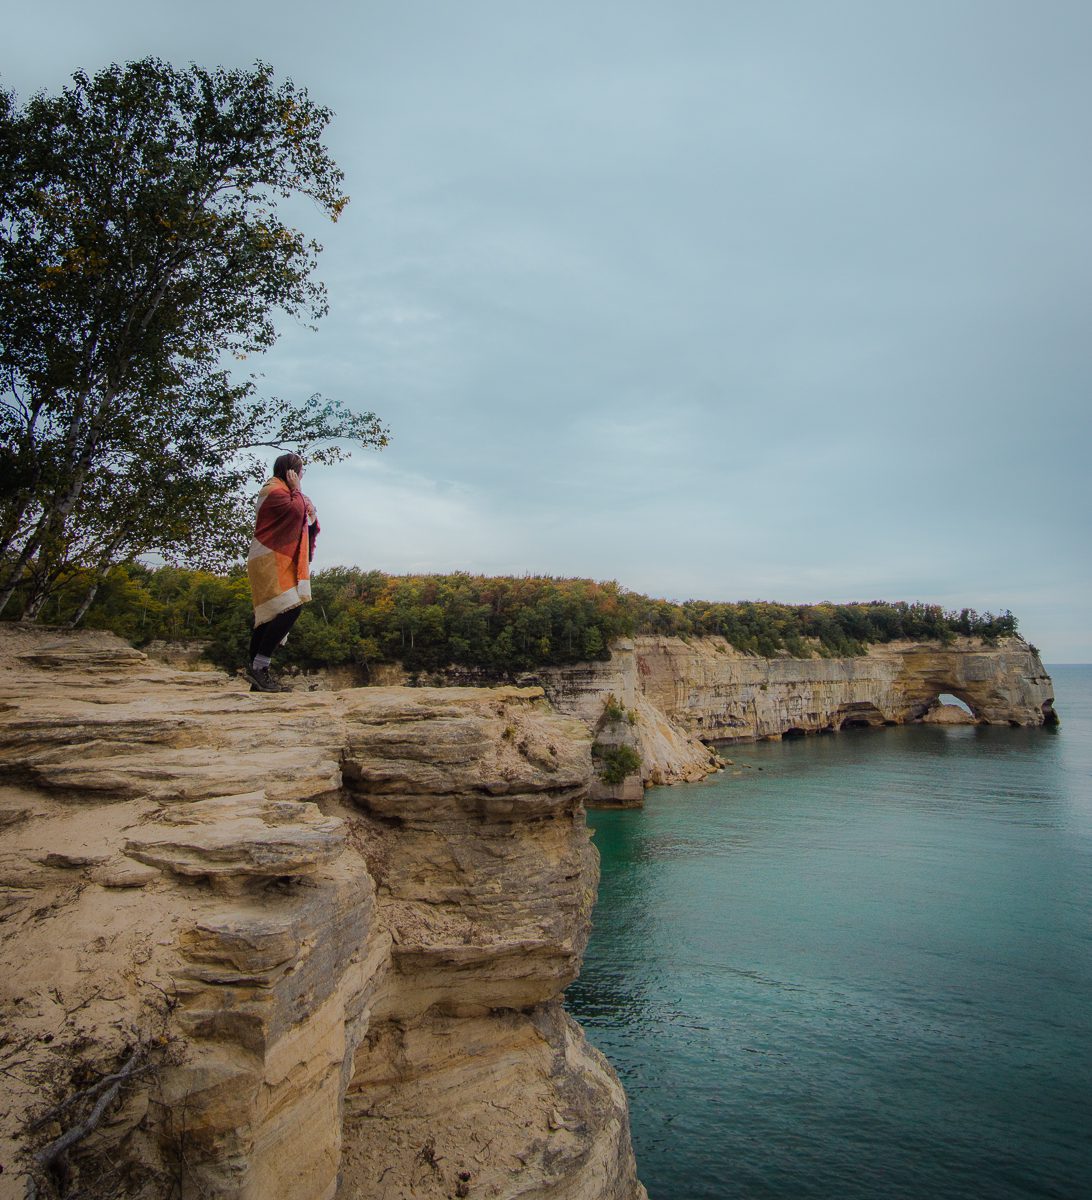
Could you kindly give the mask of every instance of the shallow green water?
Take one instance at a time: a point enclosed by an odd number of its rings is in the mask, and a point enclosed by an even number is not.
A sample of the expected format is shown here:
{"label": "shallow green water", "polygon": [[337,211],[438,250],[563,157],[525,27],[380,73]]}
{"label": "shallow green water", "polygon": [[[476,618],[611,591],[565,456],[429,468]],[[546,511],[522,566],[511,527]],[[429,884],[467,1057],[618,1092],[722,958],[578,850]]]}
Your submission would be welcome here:
{"label": "shallow green water", "polygon": [[921,726],[857,732],[731,749],[739,770],[701,784],[651,791],[644,810],[590,813],[604,869],[594,928],[582,977],[568,992],[569,1007],[619,1071],[629,1093],[637,1164],[653,1200],[705,1198],[994,1198],[1092,1197],[1092,667],[1053,668],[1061,731]]}

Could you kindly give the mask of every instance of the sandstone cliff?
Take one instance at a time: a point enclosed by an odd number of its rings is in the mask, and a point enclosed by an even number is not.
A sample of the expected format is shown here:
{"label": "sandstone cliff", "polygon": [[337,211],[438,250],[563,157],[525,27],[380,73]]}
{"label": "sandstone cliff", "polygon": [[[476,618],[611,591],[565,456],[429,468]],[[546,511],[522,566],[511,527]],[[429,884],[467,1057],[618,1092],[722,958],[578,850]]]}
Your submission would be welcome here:
{"label": "sandstone cliff", "polygon": [[[170,671],[107,635],[70,635],[0,628],[0,1002],[4,1016],[0,1053],[0,1197],[23,1197],[26,1168],[53,1146],[52,1174],[89,1197],[201,1197],[300,1200],[459,1196],[548,1200],[639,1200],[625,1098],[614,1073],[561,1008],[560,995],[579,970],[597,883],[597,862],[582,814],[590,770],[587,731],[548,709],[538,689],[369,689],[253,696],[219,674]],[[86,1122],[105,1097],[104,1118],[65,1154],[55,1153],[62,1132]],[[39,1197],[52,1194],[48,1170],[37,1167]]]}
{"label": "sandstone cliff", "polygon": [[611,660],[542,671],[540,679],[555,707],[595,728],[611,695],[634,714],[632,741],[642,757],[642,783],[671,783],[699,778],[715,766],[701,742],[744,741],[868,725],[900,724],[924,718],[941,694],[951,694],[966,702],[978,722],[990,724],[1040,725],[1053,718],[1053,689],[1037,653],[1020,638],[1010,638],[993,647],[972,638],[957,638],[952,644],[903,642],[872,646],[864,656],[847,658],[763,658],[738,651],[724,639],[642,636],[613,643]]}

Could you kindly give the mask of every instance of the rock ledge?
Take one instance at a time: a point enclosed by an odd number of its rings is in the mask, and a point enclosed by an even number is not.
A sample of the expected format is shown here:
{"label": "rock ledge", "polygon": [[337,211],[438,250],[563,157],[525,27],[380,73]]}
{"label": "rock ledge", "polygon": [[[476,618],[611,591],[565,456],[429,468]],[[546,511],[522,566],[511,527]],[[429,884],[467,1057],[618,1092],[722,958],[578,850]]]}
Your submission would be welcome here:
{"label": "rock ledge", "polygon": [[221,674],[171,670],[107,635],[0,628],[0,968],[6,1099],[0,1107],[0,1200],[21,1200],[33,1153],[74,1121],[79,1105],[38,1126],[41,1112],[116,1070],[139,1047],[143,1064],[101,1125],[69,1155],[74,1182],[86,1197],[276,1200],[539,1197],[543,1200],[644,1200],[631,1150],[625,1097],[616,1076],[562,1010],[561,992],[579,973],[599,871],[582,811],[591,769],[585,727],[550,710],[539,689],[361,689],[335,693],[251,694]]}

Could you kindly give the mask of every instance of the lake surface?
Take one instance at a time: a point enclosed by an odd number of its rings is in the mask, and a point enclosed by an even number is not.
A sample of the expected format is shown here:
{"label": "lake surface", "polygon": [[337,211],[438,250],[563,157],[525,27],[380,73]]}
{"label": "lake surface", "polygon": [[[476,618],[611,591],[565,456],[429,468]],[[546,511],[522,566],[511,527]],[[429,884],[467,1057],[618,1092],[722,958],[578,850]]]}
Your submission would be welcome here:
{"label": "lake surface", "polygon": [[567,1005],[617,1069],[628,1091],[639,1172],[653,1200],[744,1197],[790,1200],[1081,1198],[1092,1196],[1092,667],[1051,667],[1062,724],[1060,730],[911,726],[728,748],[737,767],[702,784],[651,790],[644,810],[592,812],[589,817],[602,858],[602,883],[584,972],[567,994]]}

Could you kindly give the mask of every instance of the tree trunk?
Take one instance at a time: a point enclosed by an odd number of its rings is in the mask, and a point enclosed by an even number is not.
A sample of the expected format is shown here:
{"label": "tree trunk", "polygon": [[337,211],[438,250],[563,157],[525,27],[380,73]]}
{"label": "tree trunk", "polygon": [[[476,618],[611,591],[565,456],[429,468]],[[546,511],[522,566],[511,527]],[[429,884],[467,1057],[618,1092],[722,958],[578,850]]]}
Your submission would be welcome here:
{"label": "tree trunk", "polygon": [[[81,415],[78,424],[86,427],[86,437],[73,466],[71,476],[63,492],[43,501],[43,515],[9,569],[0,573],[0,614],[4,610],[21,579],[24,569],[47,539],[60,538],[73,508],[78,500],[90,471],[102,432],[104,414],[117,394],[114,389],[106,393],[89,418]],[[74,453],[76,449],[77,430],[70,439]],[[80,407],[87,401],[83,396]]]}
{"label": "tree trunk", "polygon": [[41,540],[41,536],[37,532],[28,539],[23,549],[6,572],[0,573],[0,614],[4,610],[22,579],[23,573],[36,551]]}
{"label": "tree trunk", "polygon": [[52,592],[49,586],[50,580],[40,582],[20,617],[20,623],[32,623],[36,621],[46,601]]}
{"label": "tree trunk", "polygon": [[[26,568],[45,543],[62,533],[70,511],[82,488],[86,471],[70,501],[67,493],[61,500],[50,505],[43,504],[44,510],[35,527],[28,536],[20,552],[12,561],[8,569],[0,574],[0,614],[4,610],[15,590],[19,586]],[[74,489],[70,485],[69,494]]]}
{"label": "tree trunk", "polygon": [[[75,628],[87,613],[108,573],[117,560],[120,553],[126,542],[126,534],[120,531],[117,536],[105,546],[96,565],[91,585],[78,610],[68,624],[68,628]],[[128,553],[137,553],[136,548],[131,546]],[[142,616],[142,627],[145,620]]]}
{"label": "tree trunk", "polygon": [[100,572],[95,577],[77,612],[68,623],[68,628],[76,628],[87,612],[94,600],[104,578],[104,574]]}
{"label": "tree trunk", "polygon": [[21,492],[13,499],[0,536],[0,560],[6,557],[13,543],[17,538],[25,517],[32,504],[33,498],[31,492]]}
{"label": "tree trunk", "polygon": [[[43,399],[39,398],[30,407],[23,405],[25,429],[20,439],[24,456],[30,459],[32,466],[29,481],[12,497],[10,510],[6,514],[0,540],[0,559],[6,556],[18,535],[24,519],[33,503],[42,479],[43,469],[36,442],[36,427],[38,419],[45,406]],[[9,391],[16,393],[13,374]]]}

